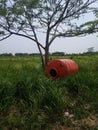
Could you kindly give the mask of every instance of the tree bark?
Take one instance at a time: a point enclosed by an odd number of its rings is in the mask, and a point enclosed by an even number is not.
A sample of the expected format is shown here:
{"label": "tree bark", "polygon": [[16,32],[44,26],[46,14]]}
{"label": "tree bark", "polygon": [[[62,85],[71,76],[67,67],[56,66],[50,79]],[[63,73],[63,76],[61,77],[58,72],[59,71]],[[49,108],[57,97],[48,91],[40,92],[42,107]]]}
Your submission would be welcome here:
{"label": "tree bark", "polygon": [[46,66],[49,60],[49,47],[48,45],[45,49],[45,66]]}

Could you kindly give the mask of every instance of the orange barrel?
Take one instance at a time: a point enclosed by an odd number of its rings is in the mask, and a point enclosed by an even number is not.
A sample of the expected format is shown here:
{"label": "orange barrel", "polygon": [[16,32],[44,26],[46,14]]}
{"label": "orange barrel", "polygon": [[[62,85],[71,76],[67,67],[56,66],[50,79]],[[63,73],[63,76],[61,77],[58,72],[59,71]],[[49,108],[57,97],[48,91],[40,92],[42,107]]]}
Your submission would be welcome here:
{"label": "orange barrel", "polygon": [[46,75],[47,77],[58,78],[62,78],[68,76],[72,74],[74,74],[78,72],[78,66],[75,62],[75,61],[68,59],[56,59],[49,61],[47,65],[46,64],[45,72],[46,70]]}

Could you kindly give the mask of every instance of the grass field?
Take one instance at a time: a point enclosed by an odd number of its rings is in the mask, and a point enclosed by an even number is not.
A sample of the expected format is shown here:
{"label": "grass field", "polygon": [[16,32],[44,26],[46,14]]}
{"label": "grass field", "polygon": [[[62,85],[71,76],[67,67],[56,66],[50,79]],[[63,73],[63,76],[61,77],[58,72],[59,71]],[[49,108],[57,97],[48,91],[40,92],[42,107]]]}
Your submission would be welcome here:
{"label": "grass field", "polygon": [[57,57],[51,57],[51,59],[56,58],[72,58],[79,66],[79,73],[76,75],[67,77],[67,78],[55,80],[46,78],[42,69],[40,59],[39,57],[0,57],[0,130],[98,130],[98,54],[94,55],[85,55],[81,56],[81,55]]}

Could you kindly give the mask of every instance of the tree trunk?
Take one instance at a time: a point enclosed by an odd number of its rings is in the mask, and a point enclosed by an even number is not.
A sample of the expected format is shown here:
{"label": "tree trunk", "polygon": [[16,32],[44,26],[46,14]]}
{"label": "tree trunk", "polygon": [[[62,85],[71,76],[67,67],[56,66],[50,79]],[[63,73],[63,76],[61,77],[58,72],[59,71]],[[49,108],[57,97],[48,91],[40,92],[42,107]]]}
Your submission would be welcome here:
{"label": "tree trunk", "polygon": [[41,53],[40,55],[41,57],[41,61],[43,70],[45,70],[45,62],[44,57]]}
{"label": "tree trunk", "polygon": [[49,60],[49,47],[47,46],[45,50],[45,66],[46,66]]}
{"label": "tree trunk", "polygon": [[45,54],[44,56],[41,52],[40,54],[41,60],[43,71],[45,71],[45,67],[47,64],[49,60],[49,51],[48,50],[46,51],[45,49]]}

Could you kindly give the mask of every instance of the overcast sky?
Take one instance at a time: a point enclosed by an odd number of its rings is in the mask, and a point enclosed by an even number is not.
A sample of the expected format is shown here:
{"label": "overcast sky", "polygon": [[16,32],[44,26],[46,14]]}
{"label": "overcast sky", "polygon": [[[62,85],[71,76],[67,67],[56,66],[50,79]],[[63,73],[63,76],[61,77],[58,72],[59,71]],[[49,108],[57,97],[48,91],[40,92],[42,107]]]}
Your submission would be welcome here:
{"label": "overcast sky", "polygon": [[[93,34],[83,37],[66,38],[62,38],[56,39],[52,45],[50,47],[50,52],[61,51],[61,52],[70,53],[80,53],[87,52],[87,49],[91,47],[94,47],[94,51],[98,51],[98,38],[97,36],[98,34]],[[28,39],[17,36],[18,37],[14,36],[13,36],[5,40],[0,42],[0,53],[14,53],[12,54],[19,53],[37,53],[38,51],[36,44],[30,40],[28,40]]]}
{"label": "overcast sky", "polygon": [[[50,52],[56,52],[56,51],[68,53],[80,53],[87,52],[87,49],[91,47],[94,47],[94,51],[98,51],[98,33],[96,34],[91,34],[84,37],[80,37],[66,38],[60,38],[56,39],[50,47]],[[14,36],[12,36],[7,39],[3,41],[0,41],[0,54],[3,53],[13,53],[11,54],[20,53],[38,53],[38,50],[36,44],[32,41],[28,39],[22,37],[16,36],[12,35]],[[90,21],[94,19],[95,19],[93,15],[93,13],[88,14],[85,18],[84,15],[77,24],[86,23],[84,22]],[[41,41],[43,42],[43,37],[39,35]],[[97,6],[95,3],[94,7]]]}

